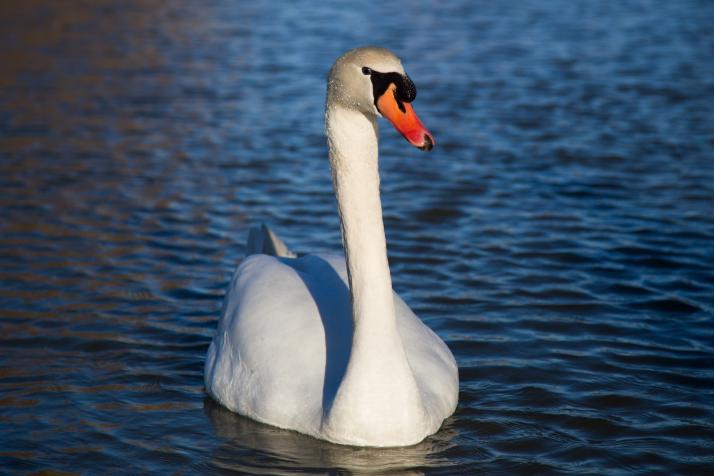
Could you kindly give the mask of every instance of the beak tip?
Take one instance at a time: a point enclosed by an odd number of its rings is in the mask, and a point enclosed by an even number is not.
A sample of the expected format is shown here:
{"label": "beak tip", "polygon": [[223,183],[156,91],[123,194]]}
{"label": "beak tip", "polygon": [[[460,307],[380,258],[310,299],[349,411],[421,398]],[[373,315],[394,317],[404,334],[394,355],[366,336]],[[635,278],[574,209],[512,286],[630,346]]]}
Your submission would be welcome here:
{"label": "beak tip", "polygon": [[426,133],[425,133],[423,137],[423,145],[419,146],[419,150],[420,149],[424,151],[430,151],[434,148],[435,142],[433,138],[430,134]]}

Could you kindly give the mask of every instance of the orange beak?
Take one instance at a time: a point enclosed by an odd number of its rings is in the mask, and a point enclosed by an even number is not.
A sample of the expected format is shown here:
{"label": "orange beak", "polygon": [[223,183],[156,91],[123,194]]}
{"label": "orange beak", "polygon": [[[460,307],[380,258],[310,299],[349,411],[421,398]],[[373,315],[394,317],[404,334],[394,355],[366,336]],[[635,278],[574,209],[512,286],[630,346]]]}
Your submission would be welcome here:
{"label": "orange beak", "polygon": [[414,111],[410,103],[401,101],[397,98],[396,91],[396,86],[392,83],[377,101],[377,107],[380,113],[391,122],[400,134],[410,143],[420,149],[428,151],[432,149],[435,144],[433,137],[420,120]]}

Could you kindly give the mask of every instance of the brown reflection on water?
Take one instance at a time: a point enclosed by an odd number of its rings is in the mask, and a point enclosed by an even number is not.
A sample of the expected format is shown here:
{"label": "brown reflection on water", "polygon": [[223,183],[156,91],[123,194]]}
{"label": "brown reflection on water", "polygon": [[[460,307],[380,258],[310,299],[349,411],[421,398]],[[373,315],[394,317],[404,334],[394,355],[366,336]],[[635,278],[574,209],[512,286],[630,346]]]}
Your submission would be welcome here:
{"label": "brown reflection on water", "polygon": [[[72,284],[83,283],[79,292],[109,293],[140,300],[153,295],[148,289],[132,289],[132,283],[151,281],[152,271],[140,266],[130,270],[116,265],[125,257],[135,255],[171,257],[171,250],[147,246],[147,241],[129,233],[127,224],[141,220],[147,233],[162,233],[165,219],[180,220],[192,233],[207,234],[209,203],[201,202],[192,190],[216,185],[215,179],[202,176],[184,139],[209,117],[209,105],[193,99],[187,90],[199,91],[207,85],[217,65],[201,53],[192,58],[192,51],[204,48],[200,32],[205,29],[200,9],[185,10],[184,2],[136,1],[116,3],[80,1],[58,2],[3,2],[0,6],[0,25],[5,25],[0,66],[0,104],[8,130],[0,136],[0,151],[10,156],[0,162],[0,172],[11,185],[0,199],[0,205],[14,212],[0,227],[6,237],[1,254],[43,269],[41,274],[54,282],[56,289],[11,290],[13,298],[28,300],[59,298],[58,293],[66,293],[66,300],[82,307],[81,296],[72,292]],[[157,285],[158,292],[185,287],[187,282],[166,272]],[[195,185],[170,187],[171,182],[185,181],[188,175]],[[26,272],[28,285],[37,279],[37,271]],[[65,242],[60,253],[47,242]],[[22,18],[22,28],[13,27],[13,18]],[[102,303],[93,302],[92,309],[102,308]],[[76,267],[76,273],[62,273]]]}

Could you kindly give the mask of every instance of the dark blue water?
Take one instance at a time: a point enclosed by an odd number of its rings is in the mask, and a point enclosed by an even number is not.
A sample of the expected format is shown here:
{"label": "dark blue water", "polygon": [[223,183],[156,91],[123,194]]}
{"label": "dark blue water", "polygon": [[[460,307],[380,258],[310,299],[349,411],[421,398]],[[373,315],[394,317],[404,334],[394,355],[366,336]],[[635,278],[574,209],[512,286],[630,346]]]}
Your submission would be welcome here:
{"label": "dark blue water", "polygon": [[[155,473],[320,473],[376,471],[441,474],[706,474],[714,464],[714,5],[708,1],[384,2],[307,3],[103,1],[0,2],[0,472]],[[394,286],[410,305],[452,348],[461,370],[460,405],[441,431],[415,447],[383,450],[341,447],[251,422],[210,402],[203,389],[203,362],[230,275],[241,258],[248,227],[266,221],[298,252],[340,251],[340,237],[323,136],[324,80],[331,62],[347,48],[376,43],[396,50],[420,91],[414,106],[437,139],[437,147],[430,155],[411,148],[385,123],[382,127],[383,202]]]}

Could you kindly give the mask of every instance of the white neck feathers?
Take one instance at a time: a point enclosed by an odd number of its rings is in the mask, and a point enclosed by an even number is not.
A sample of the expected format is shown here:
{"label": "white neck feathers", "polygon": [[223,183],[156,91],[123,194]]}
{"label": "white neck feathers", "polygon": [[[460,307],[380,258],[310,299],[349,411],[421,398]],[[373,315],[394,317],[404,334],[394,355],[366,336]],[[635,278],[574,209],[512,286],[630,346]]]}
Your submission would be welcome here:
{"label": "white neck feathers", "polygon": [[326,113],[328,140],[334,187],[337,199],[350,284],[354,330],[350,359],[343,379],[332,403],[324,415],[323,430],[336,435],[351,433],[353,438],[362,438],[373,443],[381,438],[393,442],[403,436],[413,438],[422,424],[423,406],[397,328],[391,278],[388,264],[379,188],[377,118],[329,102]]}
{"label": "white neck feathers", "polygon": [[[377,123],[361,113],[334,106],[328,112],[328,138],[330,146],[330,160],[342,229],[343,242],[348,269],[353,305],[353,316],[356,334],[371,332],[378,334],[395,331],[394,306],[380,199],[378,162]],[[369,337],[370,345],[374,341]]]}

